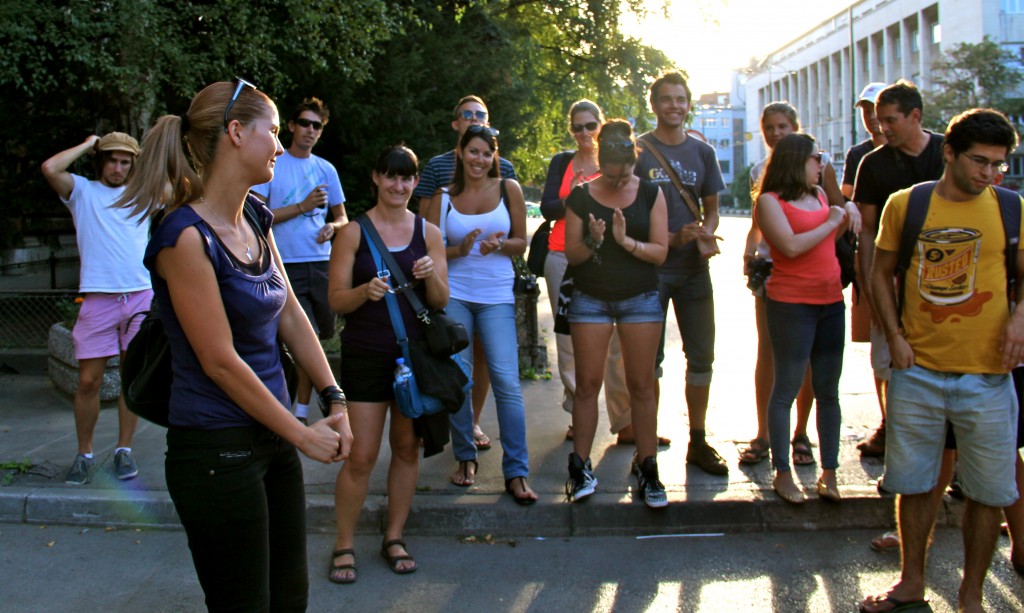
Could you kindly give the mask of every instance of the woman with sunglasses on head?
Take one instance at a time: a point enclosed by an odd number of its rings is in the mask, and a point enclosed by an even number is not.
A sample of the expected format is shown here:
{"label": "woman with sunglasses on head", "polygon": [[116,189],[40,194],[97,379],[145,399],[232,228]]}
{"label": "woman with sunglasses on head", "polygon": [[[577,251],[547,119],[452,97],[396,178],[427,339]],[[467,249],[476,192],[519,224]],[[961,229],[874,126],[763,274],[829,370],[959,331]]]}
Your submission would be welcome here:
{"label": "woman with sunglasses on head", "polygon": [[[353,583],[356,579],[354,535],[367,493],[370,476],[378,458],[386,421],[390,416],[389,441],[391,452],[387,483],[388,511],[381,553],[394,573],[405,574],[415,571],[417,566],[401,538],[410,510],[418,476],[419,439],[415,433],[413,421],[400,413],[392,387],[397,359],[402,356],[384,297],[392,287],[387,279],[378,278],[378,270],[360,223],[349,223],[340,230],[341,238],[333,243],[329,275],[329,301],[332,309],[346,316],[346,324],[341,334],[342,347],[340,380],[348,391],[350,420],[355,437],[349,459],[345,462],[336,480],[335,503],[338,533],[328,578],[335,583]],[[427,308],[443,308],[448,302],[447,268],[440,231],[407,209],[418,180],[418,161],[412,150],[398,144],[385,150],[379,157],[372,173],[377,203],[365,213],[409,281],[415,285],[411,288]],[[397,301],[409,339],[420,339],[422,326],[405,295],[399,291]]]}
{"label": "woman with sunglasses on head", "polygon": [[[538,499],[526,481],[529,473],[524,402],[519,382],[518,349],[513,288],[515,274],[511,257],[524,254],[526,246],[526,207],[521,188],[516,180],[499,178],[498,131],[482,125],[473,125],[461,136],[456,152],[456,168],[452,184],[435,195],[429,208],[429,221],[438,225],[446,242],[451,298],[447,313],[465,325],[470,335],[478,334],[485,353],[498,416],[499,436],[503,451],[502,466],[506,490],[519,505],[531,505]],[[473,441],[473,412],[468,398],[463,408],[451,417],[452,447],[459,466],[449,479],[455,485],[465,487],[474,485],[477,466],[477,449]],[[466,363],[473,364],[472,345],[461,353]]]}
{"label": "woman with sunglasses on head", "polygon": [[[582,98],[571,105],[568,115],[570,131],[577,144],[577,150],[558,153],[552,158],[541,198],[541,212],[546,219],[552,222],[548,245],[549,250],[544,265],[544,274],[552,313],[556,312],[560,286],[568,264],[565,255],[565,227],[566,199],[574,188],[600,176],[597,154],[597,136],[599,128],[605,120],[603,113],[596,103]],[[634,443],[629,411],[629,400],[618,334],[613,331],[604,376],[604,391],[611,432],[618,435],[619,444]],[[571,337],[567,334],[556,334],[557,366],[564,389],[562,407],[571,417],[575,390],[575,362]],[[566,440],[573,440],[573,431],[571,425],[566,434]]]}
{"label": "woman with sunglasses on head", "polygon": [[805,134],[788,134],[775,145],[758,187],[754,216],[768,244],[773,263],[772,273],[765,284],[767,328],[771,338],[774,362],[774,383],[768,405],[768,421],[772,463],[776,470],[772,488],[787,502],[800,505],[806,500],[803,491],[794,481],[788,459],[790,410],[809,365],[812,385],[817,404],[817,421],[822,471],[816,487],[820,497],[837,502],[841,499],[836,480],[841,419],[838,390],[843,360],[845,317],[840,268],[833,241],[847,228],[847,211],[841,206],[830,206],[818,182],[822,166],[822,156],[813,137]]}
{"label": "woman with sunglasses on head", "polygon": [[[764,279],[768,277],[772,260],[768,245],[758,225],[756,217],[752,216],[751,228],[748,234],[743,258],[745,275],[761,280],[759,286],[750,288],[755,298],[755,317],[758,335],[757,356],[754,375],[757,424],[757,434],[739,454],[740,463],[757,464],[769,456],[767,408],[774,378],[772,348],[765,315]],[[809,465],[815,462],[807,432],[807,426],[814,399],[808,372],[796,398],[797,417],[791,440],[793,464]],[[776,144],[785,136],[800,131],[797,110],[787,102],[773,102],[765,106],[761,115],[761,132],[770,155]],[[846,202],[839,187],[834,169],[824,157],[819,182],[831,205],[845,207],[855,230],[859,230],[860,215],[855,205]],[[750,173],[751,191],[755,190],[767,163],[766,159],[755,164]]]}
{"label": "woman with sunglasses on head", "polygon": [[665,197],[656,185],[641,180],[632,173],[637,159],[636,142],[629,122],[617,118],[602,125],[598,138],[598,159],[601,176],[574,189],[567,200],[565,247],[574,289],[568,314],[576,364],[576,391],[572,414],[574,436],[573,451],[569,456],[567,496],[577,502],[593,494],[596,483],[590,456],[597,425],[597,394],[601,387],[613,328],[618,328],[630,400],[632,424],[637,448],[632,467],[641,497],[650,508],[666,507],[667,496],[658,474],[656,458],[658,442],[654,366],[664,321],[657,290],[657,266],[665,260],[668,248],[667,211]]}
{"label": "woman with sunglasses on head", "polygon": [[[273,214],[248,193],[250,188],[273,179],[275,158],[282,153],[277,110],[271,99],[243,80],[210,84],[195,96],[185,116],[162,116],[146,136],[135,177],[119,203],[146,217],[163,208],[165,215],[154,231],[143,261],[152,274],[154,291],[171,352],[173,379],[169,403],[166,472],[168,490],[185,529],[195,567],[210,611],[305,611],[308,595],[304,484],[298,451],[325,464],[347,458],[352,440],[344,395],[337,387],[321,346],[289,285],[270,228]],[[284,341],[331,411],[331,416],[307,428],[288,411],[290,405],[277,341]]]}

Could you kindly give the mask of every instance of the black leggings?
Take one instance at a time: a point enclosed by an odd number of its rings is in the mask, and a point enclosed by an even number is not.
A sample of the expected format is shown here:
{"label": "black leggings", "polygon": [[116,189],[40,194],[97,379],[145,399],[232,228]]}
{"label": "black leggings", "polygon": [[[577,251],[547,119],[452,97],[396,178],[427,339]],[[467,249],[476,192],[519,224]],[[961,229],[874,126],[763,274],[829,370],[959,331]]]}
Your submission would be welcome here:
{"label": "black leggings", "polygon": [[305,501],[302,468],[295,447],[260,426],[214,430],[168,429],[165,469],[168,490],[186,532],[195,568],[210,611],[264,612],[305,611],[308,597],[308,577],[306,555]]}

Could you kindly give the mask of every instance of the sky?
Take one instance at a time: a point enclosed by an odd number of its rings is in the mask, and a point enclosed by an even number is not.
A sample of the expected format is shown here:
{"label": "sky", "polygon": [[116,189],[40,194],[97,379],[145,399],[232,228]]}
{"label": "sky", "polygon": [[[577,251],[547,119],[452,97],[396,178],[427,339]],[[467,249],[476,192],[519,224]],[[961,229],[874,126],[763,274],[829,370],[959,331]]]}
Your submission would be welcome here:
{"label": "sky", "polygon": [[[732,69],[747,66],[751,57],[762,57],[851,5],[856,0],[669,0],[669,18],[656,11],[639,25],[632,14],[624,18],[622,25],[624,31],[637,37],[647,45],[661,50],[689,75],[689,83],[695,96],[716,91],[729,91]],[[654,10],[667,0],[646,0],[647,7]]]}

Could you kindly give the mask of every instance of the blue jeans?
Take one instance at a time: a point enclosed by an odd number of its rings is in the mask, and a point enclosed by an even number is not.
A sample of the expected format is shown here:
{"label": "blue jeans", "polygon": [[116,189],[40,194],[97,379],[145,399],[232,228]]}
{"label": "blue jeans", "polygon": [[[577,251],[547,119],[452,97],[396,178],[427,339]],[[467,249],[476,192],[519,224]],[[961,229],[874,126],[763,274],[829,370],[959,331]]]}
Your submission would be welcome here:
{"label": "blue jeans", "polygon": [[[505,479],[529,475],[524,402],[520,386],[518,362],[518,343],[514,304],[484,304],[452,299],[447,306],[447,313],[465,326],[470,336],[478,335],[484,348],[496,406],[499,426],[499,437],[503,448],[502,468]],[[473,414],[471,394],[467,394],[463,407],[450,417],[452,446],[456,461],[476,460],[477,452],[473,439]],[[473,364],[473,342],[460,355],[469,365]]]}
{"label": "blue jeans", "polygon": [[[672,301],[683,344],[683,350],[686,360],[686,384],[705,387],[711,384],[715,339],[715,322],[713,292],[709,269],[697,273],[685,274],[658,272],[659,297],[663,313],[667,315],[669,302]],[[664,358],[665,336],[664,331],[656,359],[657,376],[661,376],[661,365]]]}
{"label": "blue jeans", "polygon": [[816,417],[822,469],[836,469],[838,465],[841,411],[838,399],[838,387],[842,369],[845,327],[845,305],[842,301],[825,305],[786,303],[774,301],[768,298],[766,302],[767,325],[772,343],[775,373],[774,383],[768,406],[768,423],[773,467],[780,472],[789,471],[789,442],[791,408],[804,379],[809,360],[811,369],[811,380],[816,402]]}

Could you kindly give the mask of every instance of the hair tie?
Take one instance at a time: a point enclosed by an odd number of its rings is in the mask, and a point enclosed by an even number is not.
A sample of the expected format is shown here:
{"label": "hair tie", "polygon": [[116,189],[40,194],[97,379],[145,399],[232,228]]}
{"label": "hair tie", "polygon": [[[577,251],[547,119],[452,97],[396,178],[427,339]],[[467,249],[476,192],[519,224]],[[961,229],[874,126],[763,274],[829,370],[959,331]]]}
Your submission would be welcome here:
{"label": "hair tie", "polygon": [[190,128],[190,124],[186,113],[180,117],[181,121],[180,127],[180,131],[182,138],[186,135]]}

